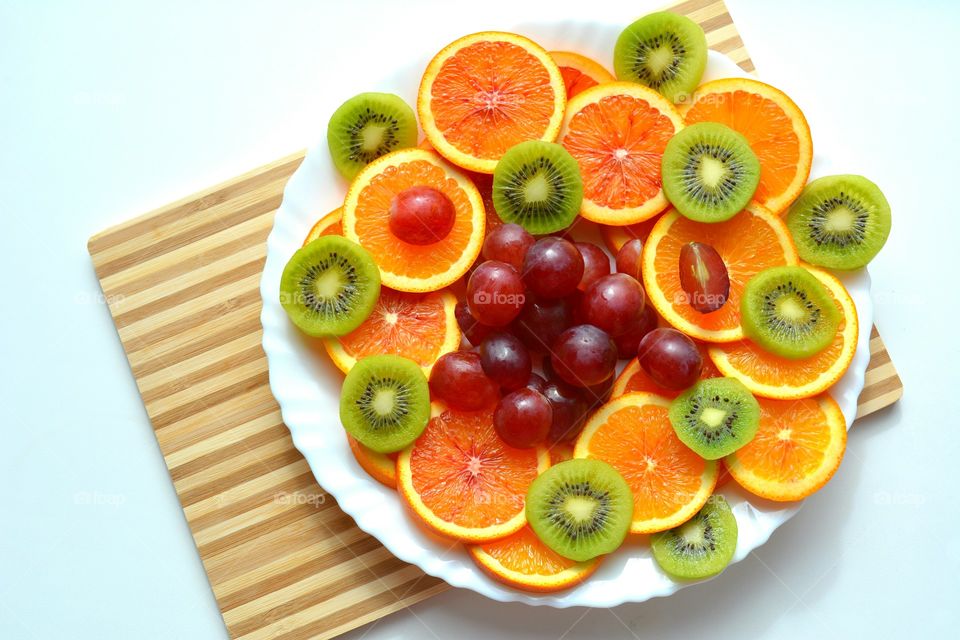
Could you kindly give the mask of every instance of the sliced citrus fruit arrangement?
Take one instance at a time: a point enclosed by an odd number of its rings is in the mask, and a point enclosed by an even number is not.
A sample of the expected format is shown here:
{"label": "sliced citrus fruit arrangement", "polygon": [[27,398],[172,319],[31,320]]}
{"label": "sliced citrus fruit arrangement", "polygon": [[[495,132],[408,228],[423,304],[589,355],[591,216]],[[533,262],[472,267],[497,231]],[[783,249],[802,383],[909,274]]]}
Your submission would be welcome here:
{"label": "sliced citrus fruit arrangement", "polygon": [[559,141],[577,161],[582,175],[584,193],[581,215],[586,219],[603,224],[622,225],[636,223],[651,218],[669,205],[662,191],[661,174],[661,159],[669,139],[684,126],[682,118],[673,105],[657,92],[638,84],[623,82],[614,82],[593,87],[575,96],[568,105]]}
{"label": "sliced citrus fruit arrangement", "polygon": [[396,453],[383,454],[375,451],[364,445],[348,434],[346,435],[350,449],[358,463],[368,474],[382,484],[390,488],[396,488]]}
{"label": "sliced citrus fruit arrangement", "polygon": [[[659,219],[648,237],[642,256],[642,276],[649,300],[666,321],[693,338],[711,342],[734,342],[744,338],[740,320],[740,302],[744,286],[753,276],[769,267],[798,264],[797,253],[784,222],[770,211],[757,203],[752,203],[728,221],[716,223],[695,222],[672,210]],[[725,304],[711,313],[701,313],[692,307],[682,286],[678,265],[682,247],[692,241],[708,244],[719,253],[726,267],[729,280],[729,292]]]}
{"label": "sliced citrus fruit arrangement", "polygon": [[827,394],[814,398],[785,401],[759,398],[761,414],[759,431],[752,441],[725,458],[724,463],[732,476],[744,489],[759,496],[776,501],[798,501],[817,491],[833,476],[844,455],[847,436],[845,419],[837,403]]}
{"label": "sliced citrus fruit arrangement", "polygon": [[304,241],[304,245],[324,235],[342,235],[342,227],[341,223],[342,215],[342,208],[337,208],[324,216],[316,222],[309,232]]}
{"label": "sliced citrus fruit arrangement", "polygon": [[824,285],[843,316],[837,334],[832,343],[822,351],[811,357],[799,359],[788,359],[770,353],[748,340],[732,343],[712,345],[708,350],[709,358],[722,374],[737,378],[756,395],[778,399],[795,399],[815,396],[827,389],[843,376],[851,364],[858,343],[859,325],[855,304],[843,284],[835,276],[816,268],[806,267]]}
{"label": "sliced citrus fruit arrangement", "polygon": [[400,453],[397,462],[398,489],[410,507],[432,531],[464,541],[483,542],[502,538],[519,530],[526,522],[524,511],[527,488],[539,472],[549,467],[549,456],[544,448],[518,449],[507,446],[496,433],[493,424],[493,408],[472,412],[461,411],[435,404],[432,417],[425,430],[415,443]]}
{"label": "sliced citrus fruit arrangement", "polygon": [[544,49],[526,37],[504,32],[482,32],[460,38],[443,49],[429,63],[420,84],[417,105],[421,126],[432,147],[450,161],[466,169],[483,173],[492,173],[500,157],[512,146],[526,140],[554,141],[560,128],[566,102],[564,79],[558,66]]}
{"label": "sliced citrus fruit arrangement", "polygon": [[323,342],[328,354],[340,370],[347,373],[360,358],[383,353],[404,356],[421,366],[427,376],[436,360],[445,353],[456,350],[460,346],[461,335],[455,315],[456,296],[446,290],[421,294],[400,292],[382,287],[379,298],[372,312],[358,328],[344,336],[325,338]]}
{"label": "sliced citrus fruit arrangement", "polygon": [[566,95],[568,100],[583,91],[597,85],[616,81],[614,75],[599,63],[583,55],[574,52],[564,51],[552,51],[548,53],[557,64],[563,77],[566,90]]}
{"label": "sliced citrus fruit arrangement", "polygon": [[670,400],[650,393],[627,393],[605,404],[591,417],[577,441],[574,453],[575,458],[590,458],[602,460],[610,464],[626,479],[634,495],[634,512],[630,532],[635,533],[650,533],[669,529],[687,520],[700,509],[713,492],[718,476],[718,463],[703,459],[684,445],[677,436],[669,420]]}
{"label": "sliced citrus fruit arrangement", "polygon": [[591,575],[599,565],[599,558],[581,562],[576,562],[559,555],[541,542],[529,527],[525,526],[516,533],[499,540],[480,545],[469,545],[467,549],[476,563],[493,578],[511,586],[533,591],[545,592],[559,590],[575,586]]}
{"label": "sliced citrus fruit arrangement", "polygon": [[[668,389],[656,383],[641,367],[637,358],[633,358],[623,370],[614,383],[611,397],[615,398],[631,392],[646,392],[656,394],[671,399],[677,397],[683,390]],[[699,379],[707,379],[723,375],[708,357],[706,345],[699,344],[703,357],[703,367]]]}
{"label": "sliced citrus fruit arrangement", "polygon": [[[380,269],[382,284],[396,290],[414,292],[436,291],[454,282],[466,272],[479,254],[484,237],[485,213],[480,194],[470,179],[446,165],[437,154],[421,149],[412,148],[393,152],[376,160],[365,167],[351,184],[343,208],[343,232],[346,237],[358,243],[371,253]],[[396,207],[395,201],[411,190],[424,188],[437,192],[452,203],[455,213],[451,226],[446,235],[429,244],[413,244],[400,240],[391,224]]]}
{"label": "sliced citrus fruit arrangement", "polygon": [[680,107],[686,123],[714,122],[726,125],[744,136],[760,162],[760,181],[753,198],[777,214],[782,213],[799,194],[808,178],[813,158],[812,141],[809,127],[802,112],[792,100],[781,91],[760,81],[744,78],[728,78],[708,82],[699,87],[688,102]]}

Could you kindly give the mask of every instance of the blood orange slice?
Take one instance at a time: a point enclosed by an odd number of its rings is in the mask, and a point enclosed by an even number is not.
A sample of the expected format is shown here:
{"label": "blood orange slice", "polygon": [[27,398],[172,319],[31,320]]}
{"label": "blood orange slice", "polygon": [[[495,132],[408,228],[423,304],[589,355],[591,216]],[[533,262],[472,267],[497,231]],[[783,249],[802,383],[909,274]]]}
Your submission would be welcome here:
{"label": "blood orange slice", "polygon": [[649,533],[666,530],[685,522],[700,509],[713,492],[718,476],[718,464],[714,461],[706,461],[684,445],[677,436],[668,418],[670,400],[648,393],[628,393],[607,403],[591,417],[577,441],[574,453],[575,458],[593,458],[603,460],[615,467],[624,477],[632,490],[635,504],[631,533]]}
{"label": "blood orange slice", "polygon": [[330,357],[341,371],[347,373],[359,359],[370,355],[385,354],[399,355],[408,358],[421,366],[428,377],[432,366],[442,354],[458,349],[462,337],[455,316],[456,297],[447,290],[422,294],[398,292],[382,287],[379,299],[370,315],[359,327],[345,336],[324,338],[323,343]]}
{"label": "blood orange slice", "polygon": [[851,363],[857,347],[859,327],[855,304],[843,285],[836,277],[822,270],[805,265],[810,272],[825,285],[842,313],[842,317],[837,335],[829,346],[814,356],[798,360],[783,358],[769,353],[747,340],[733,343],[713,345],[709,349],[710,358],[722,374],[740,379],[751,392],[760,396],[782,399],[794,399],[814,396],[826,390],[844,375]]}
{"label": "blood orange slice", "polygon": [[346,434],[349,446],[355,458],[362,468],[372,477],[385,486],[396,489],[396,453],[385,454],[374,451],[364,445],[348,434]]}
{"label": "blood orange slice", "polygon": [[503,539],[481,545],[469,545],[467,549],[477,564],[493,578],[511,586],[531,591],[548,592],[568,588],[580,583],[592,574],[599,564],[599,558],[583,562],[576,562],[560,556],[543,544],[530,528],[526,526],[517,532]]}
{"label": "blood orange slice", "polygon": [[441,155],[461,167],[483,173],[492,173],[500,157],[515,144],[528,140],[554,141],[560,128],[566,101],[564,82],[558,66],[544,49],[529,39],[515,34],[496,32],[482,32],[460,38],[443,49],[429,63],[420,85],[417,105],[421,125],[429,142]]}
{"label": "blood orange slice", "polygon": [[[684,390],[673,390],[664,388],[659,385],[642,369],[637,358],[633,358],[623,370],[614,383],[612,394],[613,398],[632,392],[646,392],[656,394],[672,400]],[[699,379],[718,377],[722,375],[708,356],[706,345],[702,344],[698,345],[702,353],[703,359],[703,368]]]}
{"label": "blood orange slice", "polygon": [[[781,219],[761,205],[752,202],[748,207],[727,221],[716,223],[702,223],[689,220],[672,209],[658,220],[648,237],[642,256],[642,276],[649,300],[667,322],[692,337],[709,342],[734,342],[744,338],[740,320],[740,301],[744,287],[749,279],[767,267],[798,264],[798,257],[787,227]],[[695,310],[689,303],[680,282],[679,271],[679,257],[682,246],[693,241],[709,244],[720,254],[728,270],[730,289],[727,301],[719,310],[705,314]]]}
{"label": "blood orange slice", "polygon": [[602,224],[625,225],[649,219],[665,209],[668,204],[661,187],[661,157],[668,141],[683,125],[682,118],[673,105],[657,92],[635,83],[615,82],[595,86],[575,96],[568,106],[559,140],[578,162],[584,185],[584,198],[580,214],[585,218]]}
{"label": "blood orange slice", "polygon": [[789,97],[778,89],[753,79],[729,78],[705,83],[693,95],[688,103],[681,107],[686,123],[715,122],[725,124],[744,135],[760,162],[760,181],[753,198],[777,214],[782,213],[799,194],[808,178],[813,156],[811,133],[803,113]]}
{"label": "blood orange slice", "polygon": [[[439,290],[457,280],[470,268],[480,251],[484,237],[484,207],[478,190],[467,177],[449,167],[434,153],[416,147],[392,152],[368,164],[354,180],[345,199],[342,224],[345,237],[360,244],[371,253],[380,270],[383,285],[399,291],[420,292]],[[437,242],[427,245],[407,244],[391,233],[389,223],[391,201],[400,192],[413,186],[429,186],[442,192],[453,202],[455,209],[455,222],[449,234]]]}
{"label": "blood orange slice", "polygon": [[736,482],[750,492],[768,499],[778,501],[793,501],[802,499],[817,491],[833,476],[844,455],[847,435],[845,419],[836,402],[825,394],[814,398],[785,401],[759,398],[761,414],[759,431],[753,440],[725,458],[724,463]]}
{"label": "blood orange slice", "polygon": [[337,208],[324,216],[314,224],[304,241],[304,245],[324,235],[342,235],[342,226],[341,222],[342,216],[342,208]]}
{"label": "blood orange slice", "polygon": [[457,411],[435,403],[433,417],[418,440],[399,455],[397,463],[398,487],[407,503],[429,528],[438,533],[464,541],[483,542],[502,538],[519,530],[525,523],[525,498],[528,487],[537,474],[549,467],[549,455],[545,449],[516,449],[504,444],[493,428],[493,408],[474,412]]}
{"label": "blood orange slice", "polygon": [[566,90],[566,95],[568,100],[583,91],[597,85],[616,81],[613,74],[596,61],[577,53],[566,51],[550,51],[550,55],[557,64],[563,77]]}

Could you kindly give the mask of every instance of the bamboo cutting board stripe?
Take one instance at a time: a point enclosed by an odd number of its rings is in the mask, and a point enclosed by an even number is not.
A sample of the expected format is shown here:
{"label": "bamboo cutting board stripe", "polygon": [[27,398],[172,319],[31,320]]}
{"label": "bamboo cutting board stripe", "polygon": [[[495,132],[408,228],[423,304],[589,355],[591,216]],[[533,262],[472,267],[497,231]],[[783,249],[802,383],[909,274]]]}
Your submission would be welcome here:
{"label": "bamboo cutting board stripe", "polygon": [[[392,557],[376,540],[359,530],[316,483],[306,463],[293,446],[268,385],[266,362],[261,347],[259,280],[265,257],[265,243],[286,182],[304,157],[297,153],[106,231],[89,240],[89,250],[144,403],[227,628],[234,638],[329,638],[445,590],[447,585]],[[721,1],[692,0],[673,7],[703,25],[711,48],[727,54],[749,73],[755,70],[726,8]],[[875,328],[871,337],[871,361],[857,415],[867,415],[898,400],[903,386]]]}

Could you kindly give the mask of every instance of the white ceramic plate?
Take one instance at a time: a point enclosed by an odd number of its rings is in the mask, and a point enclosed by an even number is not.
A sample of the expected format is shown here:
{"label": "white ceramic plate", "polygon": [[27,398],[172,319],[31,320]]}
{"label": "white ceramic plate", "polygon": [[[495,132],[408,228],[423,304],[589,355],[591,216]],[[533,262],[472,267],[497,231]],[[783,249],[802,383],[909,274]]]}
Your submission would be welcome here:
{"label": "white ceramic plate", "polygon": [[[605,560],[596,573],[581,586],[545,596],[512,589],[490,579],[476,567],[462,546],[427,534],[406,513],[398,495],[369,477],[358,465],[349,450],[338,418],[339,394],[342,378],[317,343],[299,333],[287,318],[279,302],[279,283],[284,265],[300,244],[315,220],[341,204],[346,185],[336,173],[324,144],[313,147],[288,183],[268,241],[266,262],[261,283],[263,346],[268,359],[270,384],[297,448],[302,452],[320,484],[361,529],[376,537],[392,554],[457,587],[467,588],[499,601],[516,601],[534,605],[608,607],[672,594],[688,584],[674,581],[658,569],[646,546],[628,543]],[[740,532],[734,562],[741,560],[797,512],[802,504],[777,504],[748,495],[729,482],[720,492],[727,498],[737,519]],[[841,276],[856,303],[861,329],[856,353],[849,371],[831,390],[850,426],[853,421],[869,358],[868,342],[873,313],[869,278],[866,272]],[[550,50],[572,49],[603,61],[611,61],[613,45],[623,25],[555,23],[517,25],[514,31],[530,36]],[[392,74],[380,79],[371,78],[369,89],[397,93],[413,105],[421,73],[433,52],[424,50],[422,59],[398,66]],[[724,55],[711,51],[704,81],[724,77],[742,77],[747,75]],[[831,173],[827,161],[833,140],[817,139],[812,178]],[[325,113],[331,113],[346,96],[331,94]]]}

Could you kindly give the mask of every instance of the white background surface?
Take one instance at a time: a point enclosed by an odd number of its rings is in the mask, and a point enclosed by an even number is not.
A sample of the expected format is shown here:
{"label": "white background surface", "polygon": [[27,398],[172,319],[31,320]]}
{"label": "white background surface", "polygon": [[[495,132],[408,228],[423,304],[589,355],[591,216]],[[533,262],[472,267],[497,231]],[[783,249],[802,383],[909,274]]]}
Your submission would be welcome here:
{"label": "white background surface", "polygon": [[[223,638],[227,636],[85,251],[87,237],[113,224],[303,147],[322,136],[328,115],[315,106],[331,92],[344,98],[369,87],[383,59],[423,55],[424,41],[439,46],[467,32],[531,21],[574,18],[631,21],[659,2],[483,0],[472,4],[421,0],[251,3],[169,2],[133,7],[123,3],[2,0],[0,8],[0,254],[5,281],[0,338],[0,394],[4,438],[0,450],[0,638]],[[808,1],[800,4],[729,0],[731,11],[762,77],[788,92],[806,113],[815,137],[841,136],[846,152],[837,165],[870,177],[883,188],[894,210],[894,230],[885,249],[871,266],[878,324],[908,390],[899,406],[855,424],[839,475],[759,551],[714,581],[661,600],[609,610],[550,610],[492,603],[470,593],[448,592],[351,634],[350,638],[625,637],[842,637],[954,634],[958,621],[960,553],[952,538],[960,521],[955,488],[960,430],[954,409],[960,357],[956,277],[960,223],[955,201],[960,93],[948,70],[956,66],[960,5],[946,1],[921,3]]]}

